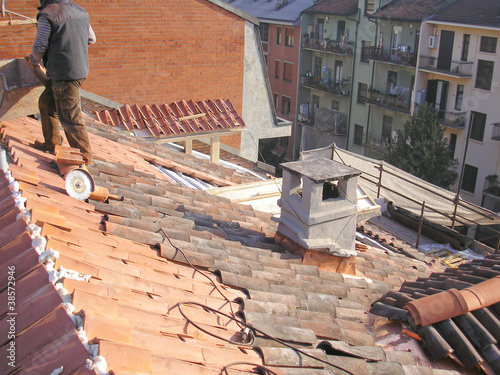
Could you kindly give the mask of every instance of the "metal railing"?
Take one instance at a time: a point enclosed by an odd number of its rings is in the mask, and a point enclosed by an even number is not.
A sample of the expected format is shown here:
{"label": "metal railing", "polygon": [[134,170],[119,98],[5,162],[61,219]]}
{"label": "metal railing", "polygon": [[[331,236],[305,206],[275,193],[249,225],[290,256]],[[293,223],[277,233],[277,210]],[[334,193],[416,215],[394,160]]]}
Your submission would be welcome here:
{"label": "metal railing", "polygon": [[[411,88],[400,87],[401,94],[394,94],[384,93],[378,90],[374,89],[369,89],[367,93],[366,102],[385,108],[407,113],[410,113],[411,107],[411,95],[410,97]],[[405,90],[409,90],[406,93]]]}
{"label": "metal railing", "polygon": [[473,69],[473,61],[468,61],[452,60],[449,67],[443,67],[439,65],[439,59],[436,57],[420,55],[419,69],[425,69],[443,73],[450,74],[460,77],[472,77]]}
{"label": "metal railing", "polygon": [[492,139],[498,141],[500,141],[500,122],[498,123],[494,123],[493,126],[494,126],[492,134]]}
{"label": "metal railing", "polygon": [[400,65],[416,67],[416,59],[413,52],[408,50],[384,50],[378,47],[371,46],[369,47],[362,47],[362,61],[367,62],[371,60],[386,62]]}
{"label": "metal railing", "polygon": [[[456,129],[460,129],[465,127],[466,116],[467,112],[449,111],[432,108],[430,109],[435,112],[439,122],[443,126],[449,128]],[[421,105],[415,103],[417,112]]]}
{"label": "metal railing", "polygon": [[302,37],[302,46],[303,48],[326,52],[343,55],[353,55],[353,42],[333,40],[327,38],[323,39],[312,38],[308,37]]}
{"label": "metal railing", "polygon": [[330,93],[341,96],[349,96],[351,89],[351,85],[350,80],[346,79],[340,82],[327,78],[314,77],[306,76],[302,76],[300,81],[302,86]]}
{"label": "metal railing", "polygon": [[369,134],[365,137],[364,135],[363,146],[365,147],[372,150],[379,152],[383,154],[387,154],[388,152],[387,143],[388,145],[388,138],[386,137],[374,137]]}

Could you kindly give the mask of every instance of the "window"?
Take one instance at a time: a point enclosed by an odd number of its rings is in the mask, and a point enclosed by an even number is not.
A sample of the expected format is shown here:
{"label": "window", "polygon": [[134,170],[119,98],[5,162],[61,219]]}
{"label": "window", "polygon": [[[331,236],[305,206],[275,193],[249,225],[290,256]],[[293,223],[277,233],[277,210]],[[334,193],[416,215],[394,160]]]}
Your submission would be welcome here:
{"label": "window", "polygon": [[260,30],[261,40],[264,42],[268,42],[269,36],[269,24],[267,23],[262,23],[261,21],[260,26]]}
{"label": "window", "polygon": [[314,70],[313,72],[315,77],[319,77],[321,76],[322,64],[322,58],[320,57],[315,57],[314,62]]}
{"label": "window", "polygon": [[285,29],[285,46],[293,47],[294,43],[294,29],[286,28]]}
{"label": "window", "polygon": [[342,20],[338,20],[337,25],[337,40],[340,41],[345,34],[346,24],[346,22]]}
{"label": "window", "polygon": [[277,45],[281,45],[281,27],[277,27],[277,36],[276,43]]}
{"label": "window", "polygon": [[339,111],[340,107],[340,102],[338,101],[332,100],[331,105],[331,109]]}
{"label": "window", "polygon": [[382,141],[387,142],[392,136],[392,128],[393,118],[390,116],[383,115],[382,131],[381,135]]}
{"label": "window", "polygon": [[468,55],[470,40],[470,34],[464,34],[463,37],[462,53],[461,58],[462,61],[467,61],[468,59]]}
{"label": "window", "polygon": [[279,95],[278,93],[274,93],[274,104],[276,112],[278,110],[279,100]]}
{"label": "window", "polygon": [[365,0],[365,14],[367,15],[371,15],[373,12],[374,14],[375,3],[374,5],[375,1],[373,0]]}
{"label": "window", "polygon": [[478,60],[478,66],[475,87],[481,89],[487,90],[491,90],[492,79],[493,75],[494,62],[482,60]]}
{"label": "window", "polygon": [[293,65],[292,63],[284,62],[283,75],[283,80],[290,81],[292,81],[292,71]]}
{"label": "window", "polygon": [[366,102],[367,96],[367,88],[368,90],[367,84],[362,83],[358,83],[358,97],[357,101],[358,103],[363,104]]}
{"label": "window", "polygon": [[354,134],[354,144],[361,146],[363,141],[363,127],[359,125],[355,125]]}
{"label": "window", "polygon": [[484,141],[483,140],[487,114],[472,111],[471,114],[471,123],[470,138],[475,140],[482,141]]}
{"label": "window", "polygon": [[457,141],[457,135],[452,133],[451,133],[448,147],[452,156],[453,158],[455,154],[456,145]]}
{"label": "window", "polygon": [[475,192],[475,188],[477,177],[478,172],[478,168],[472,166],[467,164],[465,164],[464,168],[464,172],[461,187],[461,189],[468,192],[473,193]]}
{"label": "window", "polygon": [[371,49],[371,42],[369,41],[362,41],[362,45],[361,62],[363,62],[368,63],[369,61]]}
{"label": "window", "polygon": [[282,109],[281,113],[286,115],[290,114],[290,110],[291,98],[283,95],[282,98]]}
{"label": "window", "polygon": [[279,78],[279,72],[280,60],[275,60],[275,78]]}
{"label": "window", "polygon": [[483,52],[492,53],[496,53],[497,39],[497,38],[492,37],[488,37],[482,36],[481,38],[480,51]]}
{"label": "window", "polygon": [[464,86],[462,85],[457,85],[456,101],[455,105],[455,109],[459,111],[462,109],[462,105],[464,92]]}

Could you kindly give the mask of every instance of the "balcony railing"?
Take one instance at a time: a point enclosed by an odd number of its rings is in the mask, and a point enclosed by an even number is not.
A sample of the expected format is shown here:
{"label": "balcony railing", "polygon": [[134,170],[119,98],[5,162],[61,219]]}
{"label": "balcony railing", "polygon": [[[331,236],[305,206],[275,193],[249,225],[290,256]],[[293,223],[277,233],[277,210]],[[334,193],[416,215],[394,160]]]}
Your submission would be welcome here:
{"label": "balcony railing", "polygon": [[321,39],[306,37],[302,37],[302,47],[305,48],[325,52],[343,55],[353,55],[353,42],[331,40],[327,38],[325,39]]}
{"label": "balcony railing", "polygon": [[443,67],[439,65],[439,59],[435,57],[430,56],[426,56],[420,55],[419,69],[425,69],[437,72],[454,75],[454,76],[466,78],[472,77],[473,67],[473,61],[468,61],[452,60],[449,68],[445,67],[443,70]]}
{"label": "balcony railing", "polygon": [[391,109],[397,111],[406,113],[410,113],[411,105],[411,88],[398,87],[394,90],[394,94],[383,93],[378,90],[374,89],[369,89],[367,94],[366,101],[371,104],[381,107]]}
{"label": "balcony railing", "polygon": [[493,124],[494,128],[493,127],[492,138],[493,140],[500,141],[500,122]]}
{"label": "balcony railing", "polygon": [[369,149],[379,152],[383,154],[387,154],[388,152],[387,143],[388,145],[388,138],[382,137],[373,137],[369,133],[363,143],[363,146]]}
{"label": "balcony railing", "polygon": [[384,50],[380,48],[371,46],[369,47],[362,47],[362,61],[367,62],[370,60],[380,61],[395,64],[416,67],[416,62],[413,52],[405,48],[400,49],[388,50]]}
{"label": "balcony railing", "polygon": [[[436,114],[440,125],[453,129],[460,129],[465,127],[466,116],[467,112],[450,111],[442,110],[431,108]],[[421,105],[417,104],[416,105],[417,112],[420,106]]]}
{"label": "balcony railing", "polygon": [[323,78],[307,76],[301,76],[301,82],[300,80],[302,86],[326,92],[336,95],[343,96],[349,96],[351,88],[350,79],[345,79],[341,82],[337,82],[331,79],[327,78]]}

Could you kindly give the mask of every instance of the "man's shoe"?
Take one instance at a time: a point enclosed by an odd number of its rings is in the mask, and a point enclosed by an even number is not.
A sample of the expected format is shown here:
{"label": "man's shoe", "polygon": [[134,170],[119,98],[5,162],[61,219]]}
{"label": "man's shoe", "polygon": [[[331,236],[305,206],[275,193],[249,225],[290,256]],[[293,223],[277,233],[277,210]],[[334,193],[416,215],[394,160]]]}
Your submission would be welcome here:
{"label": "man's shoe", "polygon": [[42,141],[35,140],[34,145],[35,148],[42,151],[52,153],[50,154],[54,154],[55,146],[53,146],[51,147],[46,145],[45,142],[40,142]]}

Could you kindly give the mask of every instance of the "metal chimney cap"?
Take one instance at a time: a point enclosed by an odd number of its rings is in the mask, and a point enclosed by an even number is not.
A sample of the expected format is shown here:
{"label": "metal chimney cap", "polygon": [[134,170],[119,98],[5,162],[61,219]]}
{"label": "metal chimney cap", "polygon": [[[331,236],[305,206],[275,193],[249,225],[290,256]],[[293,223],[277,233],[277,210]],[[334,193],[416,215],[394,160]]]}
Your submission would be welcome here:
{"label": "metal chimney cap", "polygon": [[284,163],[280,165],[284,170],[288,170],[290,173],[297,174],[307,177],[316,183],[320,183],[328,181],[335,181],[358,176],[363,172],[335,161],[324,158],[312,158],[310,159]]}

